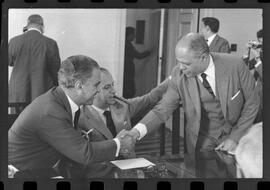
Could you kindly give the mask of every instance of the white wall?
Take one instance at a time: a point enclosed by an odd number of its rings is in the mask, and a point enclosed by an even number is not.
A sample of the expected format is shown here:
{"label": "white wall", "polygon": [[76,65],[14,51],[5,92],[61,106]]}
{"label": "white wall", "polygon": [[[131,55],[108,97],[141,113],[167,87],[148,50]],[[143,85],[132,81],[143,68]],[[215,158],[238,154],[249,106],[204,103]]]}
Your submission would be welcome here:
{"label": "white wall", "polygon": [[84,54],[96,60],[100,66],[104,67],[110,70],[116,82],[116,89],[119,94],[122,94],[123,74],[124,48],[126,19],[126,9],[9,9],[9,39],[22,33],[22,29],[26,24],[28,16],[32,14],[39,14],[43,17],[45,26],[45,35],[57,41],[60,53],[61,60],[63,60],[69,56],[77,54]]}
{"label": "white wall", "polygon": [[215,17],[220,20],[220,25],[219,34],[223,37],[228,40],[230,44],[234,43],[237,44],[237,52],[231,52],[241,57],[243,55],[245,48],[245,44],[250,40],[257,40],[256,33],[259,29],[262,29],[262,9],[201,9],[201,19],[205,16],[211,16]]}

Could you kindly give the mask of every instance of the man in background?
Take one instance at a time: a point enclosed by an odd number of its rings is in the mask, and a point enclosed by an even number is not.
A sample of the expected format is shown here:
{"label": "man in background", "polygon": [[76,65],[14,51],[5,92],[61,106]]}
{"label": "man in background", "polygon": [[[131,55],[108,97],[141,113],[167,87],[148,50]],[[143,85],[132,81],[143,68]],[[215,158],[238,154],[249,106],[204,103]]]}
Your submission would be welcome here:
{"label": "man in background", "polygon": [[255,120],[255,123],[260,122],[262,121],[263,105],[263,75],[262,77],[263,71],[262,73],[263,65],[263,31],[262,29],[257,32],[257,41],[249,41],[246,46],[247,47],[246,52],[243,56],[243,59],[244,61],[248,66],[256,81],[256,87],[258,91],[260,98],[260,107],[257,116]]}
{"label": "man in background", "polygon": [[201,30],[206,40],[209,47],[210,52],[217,52],[226,53],[230,53],[230,48],[229,44],[227,40],[223,38],[218,35],[219,27],[219,20],[213,17],[204,17],[206,18],[202,18],[202,25]]}
{"label": "man in background", "polygon": [[96,95],[92,105],[86,105],[82,107],[82,114],[79,120],[79,127],[86,131],[94,129],[89,136],[91,141],[98,141],[108,139],[112,139],[118,133],[123,129],[131,129],[131,118],[135,117],[142,114],[147,110],[151,110],[158,102],[166,91],[169,80],[166,80],[155,88],[149,93],[143,96],[131,99],[127,99],[119,100],[115,98],[116,92],[114,85],[114,81],[112,76],[110,72],[105,68],[101,68],[101,77],[100,92]]}
{"label": "man in background", "polygon": [[[82,112],[79,120],[78,127],[84,132],[85,136],[88,140],[92,142],[109,140],[115,138],[117,133],[124,129],[131,129],[131,118],[139,116],[143,116],[155,106],[165,92],[167,88],[168,80],[165,81],[157,87],[153,89],[150,93],[143,96],[131,99],[124,99],[120,100],[115,98],[116,92],[114,85],[114,81],[112,76],[110,72],[105,68],[101,68],[101,76],[100,91],[95,97],[92,105],[86,105],[81,108]],[[109,160],[105,162],[101,162],[92,164],[83,169],[79,166],[78,168],[74,168],[74,170],[81,171],[82,176],[89,178],[90,177],[104,177],[104,171],[107,171],[110,167]],[[118,159],[127,158],[132,158],[136,156],[134,150],[132,150],[121,155]]]}
{"label": "man in background", "polygon": [[13,68],[9,84],[9,102],[25,102],[29,103],[35,99],[35,98],[44,93],[53,86],[57,85],[57,73],[59,69],[60,63],[60,58],[57,44],[54,40],[47,37],[43,35],[44,31],[44,27],[43,18],[39,15],[34,15],[28,16],[27,26],[23,28],[24,33],[11,39],[9,43],[9,66],[13,67]]}
{"label": "man in background", "polygon": [[137,59],[141,59],[145,58],[151,54],[151,51],[147,51],[141,52],[137,51],[132,42],[135,38],[135,28],[131,27],[127,27],[126,30],[126,35],[125,50],[124,67],[123,96],[125,98],[132,98],[135,94],[136,90],[135,85],[135,67],[134,62],[133,62],[135,58]]}

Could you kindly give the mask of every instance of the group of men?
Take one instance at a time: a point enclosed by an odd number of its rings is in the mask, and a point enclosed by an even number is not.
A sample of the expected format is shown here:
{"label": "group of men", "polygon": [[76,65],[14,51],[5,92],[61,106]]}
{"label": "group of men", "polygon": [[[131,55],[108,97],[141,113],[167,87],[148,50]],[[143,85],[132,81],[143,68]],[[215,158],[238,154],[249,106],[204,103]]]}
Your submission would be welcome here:
{"label": "group of men", "polygon": [[[255,87],[255,81],[242,59],[228,54],[210,53],[211,48],[203,35],[196,33],[189,33],[180,39],[176,45],[175,52],[178,64],[172,69],[171,76],[144,96],[131,99],[124,99],[115,96],[114,81],[109,71],[100,67],[96,61],[89,57],[82,55],[77,55],[69,57],[60,64],[59,59],[44,68],[59,68],[58,72],[49,72],[54,80],[54,84],[59,83],[40,96],[28,100],[32,101],[22,112],[9,130],[8,137],[8,165],[19,173],[27,170],[30,177],[40,176],[45,170],[52,169],[59,175],[66,177],[86,176],[95,164],[116,159],[120,157],[125,158],[133,157],[135,143],[141,139],[148,133],[158,128],[161,123],[165,122],[176,108],[182,103],[186,118],[185,135],[187,150],[190,154],[195,151],[211,150],[234,151],[241,138],[252,125],[259,108],[259,96]],[[18,45],[27,39],[30,43],[32,35],[41,35],[37,27],[43,25],[42,18],[38,15],[31,15],[28,20],[28,31],[20,36],[16,37],[10,41],[10,49],[12,44]],[[216,35],[209,35],[208,39],[211,43],[223,44],[219,51],[228,51],[226,41]],[[14,65],[14,72],[20,68],[15,69],[20,64],[37,64],[28,60],[22,62],[10,51],[10,65]],[[139,122],[133,127],[129,120],[150,109],[152,110]],[[40,42],[39,44],[31,43],[24,48],[41,48],[46,46]],[[212,31],[205,20],[203,31],[208,34]],[[25,74],[20,77],[28,79],[37,73]],[[49,47],[43,57],[49,56],[51,51]],[[21,51],[18,47],[13,49],[18,55]],[[79,174],[72,172],[80,170]]]}

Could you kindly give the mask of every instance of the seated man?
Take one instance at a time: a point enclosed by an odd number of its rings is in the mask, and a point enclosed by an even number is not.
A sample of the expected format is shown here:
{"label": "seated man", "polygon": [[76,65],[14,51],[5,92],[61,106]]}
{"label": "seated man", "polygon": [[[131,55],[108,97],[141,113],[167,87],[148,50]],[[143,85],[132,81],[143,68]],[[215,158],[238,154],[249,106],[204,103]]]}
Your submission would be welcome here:
{"label": "seated man", "polygon": [[123,101],[115,98],[116,92],[114,88],[114,81],[109,71],[104,68],[101,68],[101,87],[100,92],[96,95],[92,105],[87,105],[82,107],[82,112],[81,116],[79,120],[79,127],[87,131],[91,130],[92,131],[90,135],[92,141],[98,141],[108,139],[112,139],[118,133],[123,129],[131,129],[131,123],[130,119],[137,116],[144,112],[144,110],[153,108],[156,104],[162,97],[163,93],[165,93],[167,86],[168,80],[166,80],[160,85],[151,91],[150,93],[143,96],[131,99],[123,99]]}
{"label": "seated man", "polygon": [[262,178],[263,176],[263,170],[262,139],[262,123],[259,123],[250,128],[250,129],[240,140],[235,152],[235,155],[238,167],[238,177],[253,178]]}
{"label": "seated man", "polygon": [[[167,86],[168,80],[166,80],[160,85],[144,96],[126,100],[127,99],[123,99],[123,101],[114,98],[116,93],[114,86],[114,81],[109,71],[101,67],[101,77],[100,92],[96,95],[92,105],[86,105],[82,107],[82,113],[80,117],[78,126],[85,132],[89,132],[88,136],[84,135],[91,141],[102,141],[112,139],[122,130],[131,128],[131,123],[130,119],[137,116],[145,113],[145,111],[152,109],[156,104],[162,97],[163,93],[165,93]],[[85,171],[85,177],[100,177],[104,174],[103,170],[107,169],[106,164],[102,162],[98,164],[96,163],[87,167]],[[133,151],[122,155],[129,158],[135,156]],[[80,170],[79,168],[74,170]]]}
{"label": "seated man", "polygon": [[[107,160],[113,160],[121,153],[134,148],[133,140],[128,136],[124,136],[123,132],[118,134],[114,139],[110,139],[99,142],[90,142],[83,138],[77,128],[78,120],[80,113],[79,107],[83,105],[88,105],[92,104],[94,97],[98,92],[98,88],[100,83],[100,69],[98,64],[92,59],[86,56],[80,55],[68,57],[64,62],[62,62],[61,67],[58,73],[58,80],[59,86],[54,87],[44,94],[35,99],[29,106],[27,106],[14,123],[8,133],[8,164],[13,166],[15,170],[19,170],[21,173],[25,171],[28,177],[52,177],[53,171],[59,171],[52,168],[61,160],[67,160],[71,163],[80,164],[86,166],[94,162],[99,162]],[[62,175],[65,177],[70,177],[69,172],[64,169],[65,173],[61,173],[63,170],[54,175]],[[45,171],[49,174],[45,175]],[[67,167],[60,167],[65,169]]]}

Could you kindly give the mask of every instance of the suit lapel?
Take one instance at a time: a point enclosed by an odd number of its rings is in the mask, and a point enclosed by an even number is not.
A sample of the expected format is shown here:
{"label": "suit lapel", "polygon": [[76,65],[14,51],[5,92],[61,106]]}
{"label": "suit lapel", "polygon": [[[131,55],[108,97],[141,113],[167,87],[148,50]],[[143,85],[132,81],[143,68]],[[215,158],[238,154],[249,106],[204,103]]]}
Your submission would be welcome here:
{"label": "suit lapel", "polygon": [[229,82],[229,76],[227,70],[224,66],[219,56],[211,53],[215,67],[216,88],[216,89],[218,93],[221,105],[222,111],[224,115],[224,118],[226,118],[227,112],[227,107],[226,109],[227,101],[228,92]]}
{"label": "suit lapel", "polygon": [[93,127],[102,134],[108,139],[112,139],[113,137],[111,133],[103,121],[100,117],[100,116],[96,110],[90,106],[86,106],[85,109],[85,115],[87,116],[88,122],[90,122]]}
{"label": "suit lapel", "polygon": [[187,86],[188,90],[191,100],[191,101],[193,104],[195,108],[197,114],[200,115],[201,111],[201,106],[199,93],[196,79],[195,77],[187,77]]}

